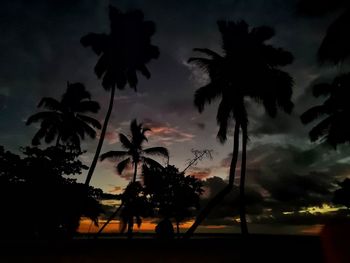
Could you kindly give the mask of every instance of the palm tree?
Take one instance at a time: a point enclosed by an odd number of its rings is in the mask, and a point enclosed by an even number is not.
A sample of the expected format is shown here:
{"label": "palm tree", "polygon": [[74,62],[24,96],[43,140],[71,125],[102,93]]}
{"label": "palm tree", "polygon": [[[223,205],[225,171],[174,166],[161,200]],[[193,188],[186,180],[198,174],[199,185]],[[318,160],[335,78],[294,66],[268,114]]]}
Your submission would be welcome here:
{"label": "palm tree", "polygon": [[119,161],[116,167],[118,173],[121,174],[131,163],[134,168],[134,172],[132,182],[136,181],[137,172],[137,168],[139,163],[143,163],[154,166],[163,167],[158,162],[146,156],[149,155],[156,155],[165,157],[169,159],[169,154],[167,149],[163,147],[154,147],[143,149],[143,143],[148,140],[145,134],[148,131],[152,131],[148,128],[144,127],[142,123],[138,124],[136,120],[133,120],[130,125],[131,136],[129,138],[123,134],[119,134],[119,138],[123,148],[127,150],[123,151],[110,151],[105,153],[100,156],[100,160],[102,161],[106,159],[113,159]]}
{"label": "palm tree", "polygon": [[350,114],[350,106],[348,102],[348,99],[350,95],[350,73],[346,73],[335,78],[331,84],[325,83],[318,84],[313,87],[313,94],[316,98],[322,95],[327,97],[323,104],[312,107],[301,115],[301,121],[305,124],[310,123],[322,117],[324,117],[319,123],[310,130],[309,134],[310,140],[314,142],[319,140],[324,141],[333,147],[336,148],[338,144],[350,143],[350,125],[348,121]]}
{"label": "palm tree", "polygon": [[290,64],[293,59],[292,54],[280,48],[276,48],[264,42],[275,36],[272,28],[264,26],[250,29],[246,22],[218,21],[218,25],[222,38],[223,56],[209,49],[193,49],[206,55],[208,57],[191,57],[188,62],[198,65],[209,77],[211,82],[195,91],[194,103],[200,113],[204,110],[204,106],[221,97],[217,115],[217,121],[219,128],[217,136],[220,142],[224,143],[227,138],[227,132],[231,119],[235,122],[234,132],[233,155],[230,166],[228,185],[217,194],[198,215],[194,223],[186,233],[186,237],[190,237],[198,226],[207,216],[211,210],[223,200],[233,187],[239,148],[239,134],[242,129],[242,155],[240,189],[240,213],[242,233],[248,233],[245,217],[244,185],[245,183],[246,153],[248,118],[245,105],[247,97],[263,105],[266,111],[271,117],[275,116],[278,108],[282,108],[285,112],[290,113],[293,107],[291,100],[293,80],[287,73],[278,68]]}
{"label": "palm tree", "polygon": [[101,127],[100,123],[95,119],[84,114],[87,113],[97,113],[100,107],[98,102],[91,100],[91,96],[82,83],[75,83],[73,84],[67,83],[67,90],[63,95],[60,101],[50,97],[44,97],[37,106],[47,109],[47,111],[40,112],[33,115],[28,118],[26,125],[39,122],[42,124],[32,140],[32,145],[39,145],[41,140],[44,139],[46,143],[51,143],[56,139],[56,146],[58,146],[62,143],[74,150],[80,151],[80,140],[85,140],[85,133],[92,138],[96,137],[96,129],[100,129]]}
{"label": "palm tree", "polygon": [[[110,151],[105,153],[100,156],[101,161],[108,159],[116,160],[118,163],[116,167],[118,173],[122,174],[126,167],[132,165],[134,169],[132,183],[136,182],[138,166],[141,163],[152,166],[157,167],[163,167],[158,162],[151,158],[147,157],[148,155],[155,156],[153,155],[169,158],[169,154],[167,149],[163,147],[154,147],[143,149],[143,143],[148,141],[145,133],[152,130],[146,127],[143,127],[142,123],[138,124],[136,120],[133,120],[130,125],[131,136],[129,137],[123,134],[119,134],[119,138],[123,148],[126,150],[122,151]],[[114,213],[100,230],[101,233],[105,227],[119,211],[124,204],[122,201],[122,203],[115,213]],[[129,230],[128,232],[132,231],[133,220],[129,220]]]}
{"label": "palm tree", "polygon": [[84,47],[90,46],[99,58],[94,70],[98,78],[102,78],[102,85],[105,90],[110,92],[110,99],[108,108],[101,132],[99,142],[91,165],[86,179],[85,184],[89,185],[92,176],[96,166],[102,147],[109,120],[113,107],[115,88],[123,90],[127,84],[136,91],[138,81],[137,70],[148,79],[151,75],[146,66],[150,60],[158,58],[159,54],[158,47],[151,45],[151,38],[155,31],[155,24],[151,21],[144,21],[144,16],[141,10],[135,10],[123,13],[111,5],[109,8],[110,30],[110,34],[104,34],[90,33],[81,38],[81,42]]}

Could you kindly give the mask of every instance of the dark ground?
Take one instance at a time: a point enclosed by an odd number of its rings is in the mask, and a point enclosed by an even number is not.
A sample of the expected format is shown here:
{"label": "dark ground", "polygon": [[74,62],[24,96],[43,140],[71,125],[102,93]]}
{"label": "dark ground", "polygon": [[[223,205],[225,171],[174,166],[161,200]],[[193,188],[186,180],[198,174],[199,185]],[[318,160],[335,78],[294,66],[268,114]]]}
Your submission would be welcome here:
{"label": "dark ground", "polygon": [[216,262],[220,263],[239,262],[324,262],[321,241],[319,237],[315,236],[288,236],[266,235],[251,235],[245,239],[238,235],[209,236],[198,236],[189,240],[179,240],[163,241],[152,238],[143,238],[137,237],[133,240],[129,240],[121,238],[102,238],[97,240],[91,239],[78,239],[63,243],[43,242],[11,242],[1,243],[0,263],[17,262],[40,262],[51,263],[62,262],[87,263],[98,262],[157,263],[198,262],[203,263]]}

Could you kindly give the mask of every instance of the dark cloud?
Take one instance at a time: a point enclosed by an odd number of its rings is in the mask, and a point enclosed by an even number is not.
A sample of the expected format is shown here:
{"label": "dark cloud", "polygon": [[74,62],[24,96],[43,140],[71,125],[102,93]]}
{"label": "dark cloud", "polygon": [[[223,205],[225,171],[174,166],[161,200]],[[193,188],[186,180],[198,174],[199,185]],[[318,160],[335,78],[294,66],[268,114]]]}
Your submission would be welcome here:
{"label": "dark cloud", "polygon": [[7,96],[0,94],[0,111],[4,109],[7,105]]}
{"label": "dark cloud", "polygon": [[[338,152],[332,151],[327,147],[321,145],[312,147],[305,149],[289,145],[282,146],[277,144],[265,144],[263,145],[256,145],[250,148],[247,153],[248,158],[247,169],[247,187],[252,189],[250,195],[261,198],[255,198],[254,209],[257,213],[250,213],[249,217],[251,221],[258,222],[270,222],[287,223],[297,218],[301,219],[295,224],[322,223],[324,220],[338,216],[338,212],[335,212],[331,215],[320,216],[318,221],[319,213],[314,214],[309,211],[300,212],[311,207],[321,207],[325,205],[333,206],[332,201],[333,193],[340,178],[344,178],[350,175],[350,164],[343,158],[348,155],[349,150],[344,147]],[[225,182],[217,178],[208,178],[206,181],[207,195],[212,196],[219,190],[225,186]],[[237,204],[234,195],[235,190],[230,195],[231,199],[228,206],[222,210],[218,209],[217,213],[224,217],[237,215]],[[228,168],[233,154],[229,154],[226,158],[222,159],[221,166]],[[240,170],[238,162],[238,171]]]}
{"label": "dark cloud", "polygon": [[[237,187],[234,187],[230,194],[228,194],[222,202],[215,207],[209,215],[204,224],[214,224],[218,225],[227,224],[238,224],[232,218],[239,216],[239,191]],[[203,182],[205,191],[202,197],[201,202],[201,207],[204,207],[210,199],[214,197],[220,190],[224,189],[227,184],[222,178],[218,177],[210,177]],[[262,214],[262,205],[263,199],[261,194],[254,189],[249,186],[246,190],[246,196],[247,212],[252,215]]]}

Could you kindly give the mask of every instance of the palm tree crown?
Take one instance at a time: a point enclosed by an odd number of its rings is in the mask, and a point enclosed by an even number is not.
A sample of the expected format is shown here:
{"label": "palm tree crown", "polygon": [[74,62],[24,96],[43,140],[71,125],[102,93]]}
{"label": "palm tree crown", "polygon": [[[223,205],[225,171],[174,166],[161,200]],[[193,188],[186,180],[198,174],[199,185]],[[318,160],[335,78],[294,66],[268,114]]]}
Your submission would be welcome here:
{"label": "palm tree crown", "polygon": [[152,59],[158,58],[159,54],[158,47],[151,44],[151,38],[155,31],[155,24],[151,21],[144,21],[144,15],[142,11],[138,10],[134,10],[124,13],[120,12],[116,7],[109,6],[110,30],[110,34],[104,34],[90,33],[80,39],[84,47],[91,46],[93,51],[100,57],[95,67],[95,72],[98,77],[103,79],[102,84],[107,91],[117,84],[117,89],[124,89],[127,83],[135,90],[138,82],[136,71],[140,71],[146,78],[150,78],[150,73],[145,65]]}
{"label": "palm tree crown", "polygon": [[149,165],[161,167],[161,165],[156,161],[146,156],[149,155],[156,155],[165,157],[169,159],[169,154],[167,149],[163,147],[155,147],[143,149],[143,142],[148,141],[145,133],[151,129],[145,128],[142,123],[138,124],[136,120],[133,120],[130,125],[131,134],[130,138],[123,134],[119,134],[119,138],[123,148],[127,150],[123,151],[110,151],[105,153],[100,156],[101,162],[107,158],[114,159],[118,161],[118,163],[116,167],[119,174],[121,174],[128,165],[132,164],[134,167],[134,176],[133,181],[136,181],[137,165],[141,162]]}
{"label": "palm tree crown", "polygon": [[82,83],[75,83],[73,84],[67,83],[67,90],[63,95],[61,101],[48,97],[43,98],[38,105],[39,109],[41,106],[49,111],[46,111],[37,113],[28,118],[26,124],[29,125],[37,122],[41,122],[40,128],[35,135],[32,141],[32,145],[39,145],[41,140],[44,139],[46,143],[51,143],[56,137],[56,144],[63,142],[74,149],[80,150],[80,140],[84,139],[86,134],[92,138],[96,137],[96,129],[100,129],[101,127],[100,123],[95,119],[84,114],[85,113],[97,113],[100,107],[98,102],[91,100],[91,96]]}
{"label": "palm tree crown", "polygon": [[95,53],[99,58],[94,69],[97,76],[102,79],[102,84],[105,90],[110,91],[110,99],[108,108],[102,128],[100,137],[93,160],[86,178],[85,184],[89,185],[100,155],[109,120],[112,112],[115,92],[116,88],[123,90],[127,84],[136,91],[138,81],[137,70],[148,79],[152,76],[146,66],[151,59],[155,59],[159,57],[159,48],[151,44],[151,38],[155,32],[155,24],[151,21],[145,21],[143,12],[139,10],[134,10],[124,13],[110,5],[109,10],[110,30],[110,34],[98,33],[89,33],[81,38],[81,44],[85,47],[91,47]]}
{"label": "palm tree crown", "polygon": [[348,100],[350,93],[350,73],[337,76],[331,84],[325,83],[318,84],[313,87],[313,93],[316,98],[322,95],[327,97],[323,104],[315,106],[311,108],[301,115],[301,121],[305,124],[310,123],[320,118],[326,116],[317,125],[310,130],[309,135],[311,141],[315,141],[320,140],[325,141],[335,148],[338,144],[349,143],[350,141],[350,126],[348,122],[348,116],[350,116],[350,106]]}
{"label": "palm tree crown", "polygon": [[244,98],[249,97],[258,102],[262,102],[268,114],[273,117],[276,115],[278,106],[288,113],[292,110],[293,104],[291,101],[293,81],[289,74],[279,69],[280,66],[284,66],[292,62],[293,56],[288,52],[280,48],[276,48],[264,42],[274,37],[274,32],[272,28],[264,26],[250,29],[247,23],[243,21],[236,22],[228,21],[218,21],[218,25],[222,38],[222,42],[223,56],[211,50],[199,48],[193,49],[208,56],[210,58],[196,57],[189,58],[189,61],[197,65],[205,72],[209,74],[210,82],[196,91],[194,102],[199,111],[202,112],[206,103],[210,104],[216,98],[221,97],[217,115],[217,121],[220,127],[218,137],[221,142],[225,142],[229,118],[232,118],[240,123],[241,126],[246,126],[248,121],[244,103]]}

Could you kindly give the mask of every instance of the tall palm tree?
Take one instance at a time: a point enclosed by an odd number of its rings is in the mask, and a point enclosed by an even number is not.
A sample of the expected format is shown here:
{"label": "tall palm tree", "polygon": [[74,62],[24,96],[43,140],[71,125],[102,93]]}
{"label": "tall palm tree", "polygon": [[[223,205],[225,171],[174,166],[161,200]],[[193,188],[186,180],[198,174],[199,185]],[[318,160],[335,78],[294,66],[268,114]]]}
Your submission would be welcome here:
{"label": "tall palm tree", "polygon": [[127,84],[136,91],[138,81],[137,70],[148,79],[152,76],[145,65],[151,60],[158,58],[159,54],[158,47],[151,45],[151,38],[155,31],[155,24],[151,21],[144,21],[144,14],[139,10],[135,10],[123,13],[111,5],[109,8],[110,34],[104,34],[90,33],[81,38],[81,44],[85,47],[91,47],[95,53],[99,58],[94,70],[98,78],[102,78],[102,85],[105,90],[110,92],[110,99],[108,108],[101,132],[99,142],[85,182],[88,186],[96,166],[102,147],[110,116],[113,108],[114,96],[116,88],[123,90]]}
{"label": "tall palm tree", "polygon": [[291,100],[293,80],[287,73],[278,68],[290,64],[293,59],[292,54],[280,48],[276,48],[265,43],[275,35],[272,28],[266,26],[250,28],[246,22],[218,21],[218,25],[222,40],[223,55],[208,49],[193,49],[206,55],[208,57],[191,57],[188,62],[198,65],[209,77],[211,82],[195,91],[194,103],[200,113],[204,110],[204,106],[221,97],[217,115],[217,121],[219,128],[217,136],[220,142],[224,143],[227,138],[227,132],[231,119],[235,122],[234,132],[233,155],[230,166],[228,185],[212,199],[197,217],[194,223],[187,232],[185,236],[190,237],[198,226],[207,216],[212,209],[221,202],[224,198],[233,188],[239,148],[239,134],[242,129],[242,155],[240,189],[240,213],[242,233],[248,233],[245,217],[245,204],[244,197],[246,146],[248,138],[247,132],[248,118],[245,105],[248,98],[263,104],[266,111],[271,117],[275,116],[278,108],[282,108],[285,112],[290,113],[293,107]]}
{"label": "tall palm tree", "polygon": [[336,148],[338,144],[350,143],[350,125],[348,121],[350,114],[350,106],[348,100],[350,93],[350,73],[340,75],[334,79],[332,83],[324,83],[318,84],[313,87],[313,95],[316,97],[323,96],[327,96],[327,98],[323,104],[312,107],[301,115],[301,120],[305,125],[323,117],[323,118],[319,123],[310,130],[309,135],[311,141],[315,141],[319,140],[324,141],[333,147]]}
{"label": "tall palm tree", "polygon": [[[153,159],[146,156],[160,156],[164,157],[169,158],[169,154],[167,149],[163,147],[154,147],[143,149],[143,144],[148,141],[145,133],[152,130],[146,127],[143,127],[142,123],[138,124],[136,120],[133,120],[130,125],[131,136],[129,137],[121,133],[119,134],[119,138],[123,148],[126,150],[122,151],[110,151],[105,153],[100,156],[101,161],[108,159],[116,160],[118,163],[116,167],[118,173],[122,174],[126,167],[132,165],[134,169],[133,177],[131,183],[135,183],[137,178],[138,165],[141,163],[155,167],[161,167],[163,166]],[[99,232],[101,232],[123,206],[124,204],[122,201],[122,203],[115,213],[114,213],[100,230]],[[128,232],[132,231],[133,224],[133,220],[129,220],[128,227],[129,228]]]}
{"label": "tall palm tree", "polygon": [[87,113],[97,113],[100,107],[98,102],[91,100],[91,96],[82,83],[75,83],[73,84],[67,83],[67,89],[60,101],[50,97],[44,97],[37,106],[47,109],[47,111],[40,112],[33,115],[28,118],[26,125],[39,122],[42,124],[32,140],[32,145],[39,145],[41,140],[44,139],[46,143],[52,143],[56,138],[56,147],[62,143],[74,150],[80,151],[80,140],[84,140],[86,134],[92,138],[96,138],[96,129],[100,129],[101,127],[100,123],[95,119],[84,114]]}

